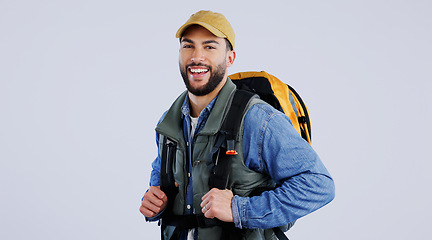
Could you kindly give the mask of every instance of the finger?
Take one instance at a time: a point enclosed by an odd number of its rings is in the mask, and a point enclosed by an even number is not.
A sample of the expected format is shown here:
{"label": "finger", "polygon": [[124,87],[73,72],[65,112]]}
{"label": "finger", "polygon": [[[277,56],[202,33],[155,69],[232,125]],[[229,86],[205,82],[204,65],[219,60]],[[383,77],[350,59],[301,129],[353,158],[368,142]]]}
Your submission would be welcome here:
{"label": "finger", "polygon": [[166,206],[168,200],[164,192],[160,190],[160,186],[151,186],[147,192],[145,193],[140,207],[140,211],[144,216],[148,217],[152,217],[156,215],[163,210]]}
{"label": "finger", "polygon": [[151,187],[150,186],[149,191],[152,193],[157,197],[160,199],[164,199],[166,198],[166,194],[161,190],[160,191],[160,186],[154,187],[155,186]]}
{"label": "finger", "polygon": [[[167,204],[168,201],[164,201],[166,202],[160,200],[155,197],[154,200],[152,199],[154,202],[153,202],[149,199],[144,199],[142,203],[142,206],[150,211],[154,212],[155,214],[159,214],[162,210],[166,208]],[[154,203],[155,201],[156,203],[156,204]],[[160,204],[161,203],[163,204]]]}
{"label": "finger", "polygon": [[155,216],[155,213],[143,207],[140,207],[140,211],[142,215],[143,214],[145,217],[149,217],[150,218]]}
{"label": "finger", "polygon": [[209,209],[211,205],[211,202],[215,199],[213,195],[209,195],[205,198],[204,198],[200,205],[202,209],[205,205],[207,209]]}
{"label": "finger", "polygon": [[148,202],[148,204],[153,205],[157,207],[161,207],[164,203],[164,200],[160,199],[155,195],[151,193],[149,193],[147,197],[146,195],[144,198],[144,201]]}
{"label": "finger", "polygon": [[211,190],[209,191],[202,197],[202,201],[203,200],[207,198],[209,198],[207,197],[211,194]]}
{"label": "finger", "polygon": [[204,198],[200,205],[202,209],[206,204],[208,204],[209,200],[206,198]]}
{"label": "finger", "polygon": [[148,209],[149,209],[157,213],[166,206],[168,200],[166,199],[168,198],[160,199],[151,191],[149,191],[145,193],[144,198],[142,202],[142,205]]}
{"label": "finger", "polygon": [[215,217],[212,211],[210,210],[208,210],[204,212],[204,216],[207,218],[214,218]]}
{"label": "finger", "polygon": [[205,194],[202,198],[203,201],[205,197],[206,198],[207,198],[215,192],[216,192],[220,189],[214,188],[213,187],[210,191]]}
{"label": "finger", "polygon": [[218,197],[223,190],[217,189],[218,188],[213,188],[202,197],[202,200],[201,207],[203,207],[210,202]]}
{"label": "finger", "polygon": [[[156,213],[160,211],[159,210],[161,206],[162,205],[158,203],[162,201],[160,200],[156,200],[152,201],[148,198],[144,198],[142,202],[142,207],[148,210]],[[155,202],[157,203],[154,203]]]}
{"label": "finger", "polygon": [[205,213],[209,211],[210,209],[211,211],[211,204],[212,206],[211,202],[209,202],[205,204],[202,204],[202,212]]}
{"label": "finger", "polygon": [[142,205],[141,205],[139,210],[140,210],[141,213],[146,217],[153,217],[157,214],[155,212]]}
{"label": "finger", "polygon": [[205,205],[206,204],[216,198],[221,190],[214,188],[213,188],[202,197],[202,201]]}

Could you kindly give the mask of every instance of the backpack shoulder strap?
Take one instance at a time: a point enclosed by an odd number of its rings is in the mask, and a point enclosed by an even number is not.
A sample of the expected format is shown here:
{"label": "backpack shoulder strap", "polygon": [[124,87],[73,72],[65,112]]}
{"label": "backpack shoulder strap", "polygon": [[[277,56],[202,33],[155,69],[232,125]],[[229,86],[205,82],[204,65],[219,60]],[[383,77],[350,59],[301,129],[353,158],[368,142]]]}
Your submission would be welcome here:
{"label": "backpack shoulder strap", "polygon": [[225,118],[222,124],[220,131],[222,131],[225,133],[230,134],[229,138],[235,140],[238,133],[243,116],[247,106],[249,102],[255,95],[254,93],[248,91],[242,90],[236,90],[234,94],[233,99],[230,106]]}
{"label": "backpack shoulder strap", "polygon": [[231,170],[230,163],[231,165],[231,157],[238,154],[235,149],[235,144],[243,116],[249,101],[256,95],[250,92],[241,90],[236,90],[231,103],[213,147],[207,159],[207,165],[210,171],[209,186],[212,188],[227,189],[228,181]]}
{"label": "backpack shoulder strap", "polygon": [[[240,129],[241,122],[247,106],[252,98],[257,95],[249,91],[245,90],[236,90],[230,107],[221,127],[219,136],[213,149],[210,158],[213,157],[212,163],[214,168],[210,170],[209,187],[216,187],[220,189],[226,189],[231,169],[230,165],[231,156],[238,154],[234,149],[234,144]],[[278,240],[288,240],[282,229],[279,227],[272,228]],[[226,149],[224,149],[222,145],[225,140],[227,143]],[[289,224],[288,230],[294,223],[295,221]],[[227,229],[225,229],[224,233],[229,234]],[[226,150],[225,154],[220,150]],[[216,160],[214,157],[216,155]]]}
{"label": "backpack shoulder strap", "polygon": [[175,185],[174,175],[172,168],[174,161],[177,144],[173,141],[164,136],[163,141],[161,159],[160,180],[160,184],[161,190],[165,192],[168,197],[173,197],[178,193],[178,189]]}
{"label": "backpack shoulder strap", "polygon": [[289,91],[294,95],[295,99],[295,105],[298,105],[297,108],[299,116],[298,117],[298,121],[300,126],[301,132],[301,136],[310,143],[311,143],[312,136],[311,127],[311,123],[308,109],[300,96],[295,90],[294,88],[289,85],[288,84]]}

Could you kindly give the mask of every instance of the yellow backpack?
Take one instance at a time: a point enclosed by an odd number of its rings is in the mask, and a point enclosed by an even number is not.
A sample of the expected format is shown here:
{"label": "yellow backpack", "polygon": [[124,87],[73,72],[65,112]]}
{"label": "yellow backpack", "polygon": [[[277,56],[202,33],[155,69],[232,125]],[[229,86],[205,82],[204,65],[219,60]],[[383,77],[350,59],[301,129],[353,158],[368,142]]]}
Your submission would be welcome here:
{"label": "yellow backpack", "polygon": [[284,83],[274,76],[263,71],[257,72],[249,71],[251,72],[241,72],[230,75],[229,78],[236,84],[238,89],[250,91],[260,96],[260,98],[279,110],[285,113],[290,119],[294,127],[301,136],[311,145],[311,124],[308,109],[299,95],[292,87]]}

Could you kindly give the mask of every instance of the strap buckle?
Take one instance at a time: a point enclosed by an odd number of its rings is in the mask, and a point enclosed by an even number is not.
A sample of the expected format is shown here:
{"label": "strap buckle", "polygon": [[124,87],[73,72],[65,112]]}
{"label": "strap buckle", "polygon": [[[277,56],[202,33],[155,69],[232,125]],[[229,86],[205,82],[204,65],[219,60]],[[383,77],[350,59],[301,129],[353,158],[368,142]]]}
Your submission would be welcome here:
{"label": "strap buckle", "polygon": [[227,150],[226,153],[226,155],[238,155],[238,152],[235,150]]}
{"label": "strap buckle", "polygon": [[235,140],[233,140],[233,138],[227,140],[227,148],[226,155],[238,155],[238,152],[236,151],[234,145],[235,147]]}

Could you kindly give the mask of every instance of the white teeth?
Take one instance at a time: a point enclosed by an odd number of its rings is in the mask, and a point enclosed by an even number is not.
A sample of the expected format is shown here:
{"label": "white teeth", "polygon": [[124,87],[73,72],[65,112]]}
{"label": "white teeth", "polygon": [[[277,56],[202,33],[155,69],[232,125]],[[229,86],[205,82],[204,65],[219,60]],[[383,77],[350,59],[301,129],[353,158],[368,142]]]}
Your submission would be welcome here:
{"label": "white teeth", "polygon": [[193,73],[199,73],[206,72],[209,70],[207,69],[191,69],[189,70]]}

